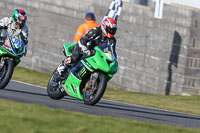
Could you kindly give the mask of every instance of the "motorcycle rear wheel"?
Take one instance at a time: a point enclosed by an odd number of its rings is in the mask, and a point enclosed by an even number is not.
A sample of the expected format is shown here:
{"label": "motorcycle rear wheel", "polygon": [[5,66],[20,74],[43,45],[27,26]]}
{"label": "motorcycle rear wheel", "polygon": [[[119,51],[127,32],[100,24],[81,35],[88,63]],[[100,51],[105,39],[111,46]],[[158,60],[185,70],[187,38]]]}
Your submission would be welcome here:
{"label": "motorcycle rear wheel", "polygon": [[14,60],[12,59],[7,59],[3,61],[5,61],[5,62],[4,66],[1,68],[0,73],[0,89],[4,89],[7,85],[11,79],[14,69]]}
{"label": "motorcycle rear wheel", "polygon": [[107,83],[107,79],[105,75],[104,74],[100,74],[95,85],[96,88],[97,86],[96,91],[93,92],[93,94],[88,94],[90,93],[89,90],[86,89],[83,94],[83,99],[85,104],[90,105],[94,105],[100,100],[104,93],[106,89]]}

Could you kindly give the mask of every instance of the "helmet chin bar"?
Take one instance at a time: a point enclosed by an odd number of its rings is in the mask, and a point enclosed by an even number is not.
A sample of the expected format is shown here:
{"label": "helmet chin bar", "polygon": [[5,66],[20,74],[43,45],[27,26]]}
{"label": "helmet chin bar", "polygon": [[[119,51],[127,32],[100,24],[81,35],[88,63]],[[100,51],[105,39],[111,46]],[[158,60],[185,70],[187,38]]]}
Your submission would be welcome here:
{"label": "helmet chin bar", "polygon": [[14,27],[17,29],[21,29],[21,27],[19,25],[15,24],[14,23]]}

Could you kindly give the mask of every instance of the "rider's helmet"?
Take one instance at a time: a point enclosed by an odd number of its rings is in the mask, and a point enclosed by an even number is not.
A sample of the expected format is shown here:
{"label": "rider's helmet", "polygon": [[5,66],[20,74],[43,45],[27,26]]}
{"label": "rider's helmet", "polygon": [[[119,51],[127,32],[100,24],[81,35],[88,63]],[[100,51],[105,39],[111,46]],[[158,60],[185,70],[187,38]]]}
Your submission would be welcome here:
{"label": "rider's helmet", "polygon": [[27,19],[27,15],[25,11],[22,9],[17,9],[13,12],[12,19],[17,28],[19,29],[23,28],[25,24]]}
{"label": "rider's helmet", "polygon": [[115,20],[109,17],[105,18],[104,18],[101,24],[101,29],[104,35],[109,38],[113,38],[117,30],[117,24]]}

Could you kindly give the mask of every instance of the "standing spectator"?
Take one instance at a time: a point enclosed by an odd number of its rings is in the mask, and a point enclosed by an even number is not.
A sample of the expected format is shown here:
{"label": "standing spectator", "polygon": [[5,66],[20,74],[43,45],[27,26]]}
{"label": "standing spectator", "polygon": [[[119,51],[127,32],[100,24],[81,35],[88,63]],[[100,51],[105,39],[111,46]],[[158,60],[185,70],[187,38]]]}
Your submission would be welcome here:
{"label": "standing spectator", "polygon": [[98,27],[98,23],[97,25],[95,21],[96,21],[96,19],[94,13],[90,12],[88,12],[87,14],[86,12],[85,19],[86,19],[85,23],[84,23],[79,26],[75,35],[74,42],[78,42],[82,37],[84,37],[85,34],[93,28]]}

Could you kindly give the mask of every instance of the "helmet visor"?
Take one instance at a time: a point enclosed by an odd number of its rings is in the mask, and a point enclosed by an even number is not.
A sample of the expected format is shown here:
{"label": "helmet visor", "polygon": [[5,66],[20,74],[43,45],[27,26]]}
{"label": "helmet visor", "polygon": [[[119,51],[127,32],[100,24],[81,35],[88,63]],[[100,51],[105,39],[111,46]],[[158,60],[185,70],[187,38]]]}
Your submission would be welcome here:
{"label": "helmet visor", "polygon": [[25,22],[26,21],[17,19],[16,21],[16,25],[17,25],[21,28],[23,28],[25,24]]}
{"label": "helmet visor", "polygon": [[114,35],[115,35],[115,34],[117,30],[117,28],[115,26],[114,28],[106,27],[107,34],[108,33]]}

